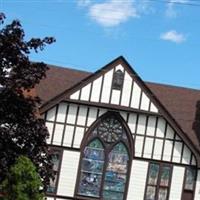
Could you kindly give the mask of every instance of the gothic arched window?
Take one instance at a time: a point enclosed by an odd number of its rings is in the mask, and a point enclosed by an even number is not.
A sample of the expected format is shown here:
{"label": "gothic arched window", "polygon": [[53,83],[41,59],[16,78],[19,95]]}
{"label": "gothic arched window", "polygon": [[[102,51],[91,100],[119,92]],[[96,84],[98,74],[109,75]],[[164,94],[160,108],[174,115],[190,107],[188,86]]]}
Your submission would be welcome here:
{"label": "gothic arched window", "polygon": [[128,185],[129,176],[133,153],[133,149],[132,138],[127,127],[121,117],[115,113],[111,113],[109,112],[94,123],[86,135],[82,143],[79,170],[77,181],[76,196],[80,198],[92,199],[113,200],[124,200],[126,196]]}

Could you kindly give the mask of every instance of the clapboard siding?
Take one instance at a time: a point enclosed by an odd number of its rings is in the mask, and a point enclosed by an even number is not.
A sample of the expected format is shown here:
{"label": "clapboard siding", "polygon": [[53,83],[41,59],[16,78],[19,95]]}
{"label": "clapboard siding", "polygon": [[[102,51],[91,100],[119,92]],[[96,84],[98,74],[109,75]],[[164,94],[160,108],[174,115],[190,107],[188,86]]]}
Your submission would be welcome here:
{"label": "clapboard siding", "polygon": [[78,166],[80,154],[79,152],[69,151],[65,150],[63,153],[62,166],[61,164],[60,176],[59,181],[57,195],[69,196],[73,197],[75,188],[77,174]]}
{"label": "clapboard siding", "polygon": [[127,200],[142,200],[144,199],[144,195],[146,183],[146,179],[148,168],[148,162],[143,161],[133,160],[132,165],[131,173],[130,178],[128,191]]}
{"label": "clapboard siding", "polygon": [[195,196],[194,200],[199,200],[200,198],[200,170],[198,170],[198,172],[196,184]]}
{"label": "clapboard siding", "polygon": [[170,194],[169,199],[172,200],[181,200],[182,190],[184,178],[185,168],[183,167],[174,166],[173,169],[171,184]]}
{"label": "clapboard siding", "polygon": [[[103,74],[91,81],[75,91],[70,95],[70,99],[77,100],[100,103],[103,103],[123,106],[157,113],[159,111],[158,110],[148,96],[148,95],[139,85],[136,80],[134,80],[133,76],[129,74],[122,65],[118,65],[111,69],[106,72],[102,73]],[[113,75],[115,71],[119,70],[120,69],[124,74],[124,81],[122,89],[120,90],[113,89],[112,86]]]}
{"label": "clapboard siding", "polygon": [[[141,158],[145,158],[157,160],[161,160],[176,163],[180,163],[188,165],[196,165],[196,160],[194,156],[188,146],[186,146],[179,136],[175,132],[163,117],[153,116],[148,116],[144,114],[126,112],[121,110],[120,114],[127,124],[130,130],[132,135],[135,142],[135,156]],[[46,125],[48,128],[50,136],[47,143],[60,146],[74,148],[80,148],[81,142],[84,135],[88,129],[100,116],[104,114],[108,110],[89,106],[79,105],[72,103],[67,103],[61,102],[60,104],[54,107],[48,111],[45,115]]]}

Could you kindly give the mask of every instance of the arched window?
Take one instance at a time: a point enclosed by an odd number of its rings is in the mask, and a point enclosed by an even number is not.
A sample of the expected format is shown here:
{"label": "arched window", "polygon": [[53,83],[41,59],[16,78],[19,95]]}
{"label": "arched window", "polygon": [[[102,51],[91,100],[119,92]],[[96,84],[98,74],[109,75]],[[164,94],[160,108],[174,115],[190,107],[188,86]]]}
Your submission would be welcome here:
{"label": "arched window", "polygon": [[109,112],[95,122],[89,130],[84,139],[82,143],[79,170],[77,181],[76,196],[80,198],[90,199],[115,200],[125,200],[127,191],[130,170],[133,153],[133,147],[132,138],[127,127],[125,123],[122,119],[118,114]]}

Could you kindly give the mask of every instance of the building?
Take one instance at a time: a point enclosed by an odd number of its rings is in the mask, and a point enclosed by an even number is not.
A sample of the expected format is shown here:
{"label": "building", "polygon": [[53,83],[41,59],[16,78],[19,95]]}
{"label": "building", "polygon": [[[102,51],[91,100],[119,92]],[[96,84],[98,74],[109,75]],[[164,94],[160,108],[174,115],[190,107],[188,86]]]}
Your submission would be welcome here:
{"label": "building", "polygon": [[200,151],[198,126],[200,90],[196,90],[153,83],[144,83],[123,57],[119,57],[93,74],[81,71],[50,66],[47,76],[36,88],[37,93],[43,101],[40,111],[46,122],[50,135],[48,142],[52,150],[54,167],[56,177],[47,191],[48,200],[71,200],[75,199],[84,200],[176,200],[200,200]]}

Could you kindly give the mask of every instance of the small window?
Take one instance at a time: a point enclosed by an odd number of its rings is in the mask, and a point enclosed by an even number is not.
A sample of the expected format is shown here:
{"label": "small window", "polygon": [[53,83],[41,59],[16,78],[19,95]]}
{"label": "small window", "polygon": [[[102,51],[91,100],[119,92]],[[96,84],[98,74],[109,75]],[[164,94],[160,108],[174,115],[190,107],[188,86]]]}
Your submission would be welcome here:
{"label": "small window", "polygon": [[196,170],[195,168],[187,167],[185,170],[185,175],[184,186],[183,190],[182,199],[193,200],[194,198],[194,192],[196,177]]}
{"label": "small window", "polygon": [[60,166],[61,162],[61,158],[62,152],[60,149],[51,149],[51,161],[53,165],[53,170],[55,175],[54,179],[51,179],[50,181],[50,185],[48,186],[47,191],[49,193],[53,193],[55,194],[57,189],[58,179]]}
{"label": "small window", "polygon": [[149,168],[148,176],[147,181],[146,192],[145,196],[145,200],[156,200],[154,199],[163,200],[167,200],[169,195],[169,191],[171,176],[171,167],[167,165],[164,164],[150,163]]}
{"label": "small window", "polygon": [[186,190],[190,190],[192,191],[194,190],[195,180],[196,174],[196,170],[193,168],[186,168],[185,179],[184,189]]}
{"label": "small window", "polygon": [[113,78],[112,89],[121,90],[123,85],[124,79],[124,73],[120,70],[118,70],[114,72]]}

